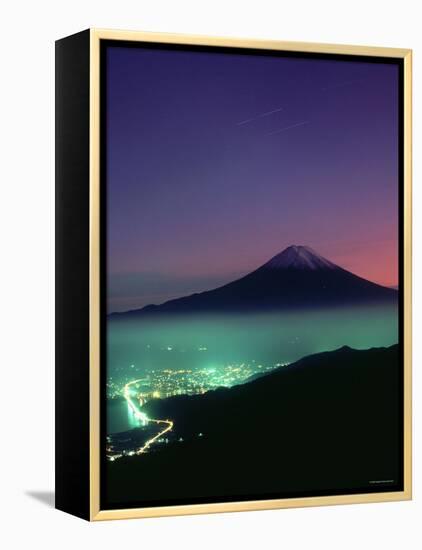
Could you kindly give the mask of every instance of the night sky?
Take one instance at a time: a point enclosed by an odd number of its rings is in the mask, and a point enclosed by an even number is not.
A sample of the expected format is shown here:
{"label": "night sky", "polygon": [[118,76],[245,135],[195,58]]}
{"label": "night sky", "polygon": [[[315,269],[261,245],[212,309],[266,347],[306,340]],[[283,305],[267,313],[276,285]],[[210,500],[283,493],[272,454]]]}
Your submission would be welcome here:
{"label": "night sky", "polygon": [[397,284],[398,242],[397,192],[398,186],[398,69],[395,65],[198,52],[169,51],[137,48],[109,47],[107,51],[107,124],[108,304],[109,311],[125,310],[216,287],[253,270],[291,244],[308,245],[328,259],[365,278],[388,286]]}

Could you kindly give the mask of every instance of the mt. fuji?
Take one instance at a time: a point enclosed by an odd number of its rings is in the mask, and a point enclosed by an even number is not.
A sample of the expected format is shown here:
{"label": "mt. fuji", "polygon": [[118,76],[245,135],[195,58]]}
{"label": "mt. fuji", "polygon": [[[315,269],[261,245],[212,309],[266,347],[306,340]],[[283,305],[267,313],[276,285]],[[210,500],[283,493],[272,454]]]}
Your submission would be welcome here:
{"label": "mt. fuji", "polygon": [[387,288],[360,277],[344,269],[323,257],[307,246],[291,245],[254,271],[239,279],[212,290],[170,300],[160,305],[149,305],[141,309],[113,315],[120,316],[155,313],[261,312],[302,309],[307,308],[336,307],[355,305],[394,303],[398,301],[398,293],[395,289]]}

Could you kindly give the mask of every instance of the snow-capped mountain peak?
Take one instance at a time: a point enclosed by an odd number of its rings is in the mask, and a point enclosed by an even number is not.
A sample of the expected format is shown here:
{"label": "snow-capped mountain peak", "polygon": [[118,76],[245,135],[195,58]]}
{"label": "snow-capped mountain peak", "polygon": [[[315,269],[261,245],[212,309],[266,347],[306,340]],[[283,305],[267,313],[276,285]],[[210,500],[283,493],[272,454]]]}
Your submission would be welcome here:
{"label": "snow-capped mountain peak", "polygon": [[309,247],[297,245],[292,245],[287,248],[269,260],[263,267],[269,269],[287,269],[291,268],[296,269],[317,270],[322,269],[339,269],[336,265],[320,255]]}

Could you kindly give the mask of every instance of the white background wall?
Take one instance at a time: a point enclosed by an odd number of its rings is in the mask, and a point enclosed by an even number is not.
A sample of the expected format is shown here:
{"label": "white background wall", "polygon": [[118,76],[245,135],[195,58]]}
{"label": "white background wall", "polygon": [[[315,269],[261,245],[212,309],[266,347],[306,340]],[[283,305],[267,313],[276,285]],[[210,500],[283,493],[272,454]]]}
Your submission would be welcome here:
{"label": "white background wall", "polygon": [[[254,0],[136,0],[74,0],[66,2],[41,0],[1,3],[0,126],[1,144],[0,177],[0,279],[1,360],[0,389],[1,424],[0,439],[0,538],[3,548],[69,548],[95,546],[100,549],[130,546],[137,548],[271,548],[372,549],[421,548],[422,481],[416,471],[413,502],[349,506],[102,523],[92,525],[59,512],[46,505],[53,489],[53,445],[54,267],[54,40],[89,27],[101,27],[290,40],[410,47],[414,49],[414,204],[416,213],[414,226],[415,330],[414,374],[415,428],[420,427],[421,413],[420,338],[416,337],[421,324],[421,297],[416,279],[421,273],[421,240],[422,226],[420,179],[421,119],[420,97],[422,60],[422,38],[417,1],[323,0]],[[415,464],[421,456],[421,440],[415,433]]]}

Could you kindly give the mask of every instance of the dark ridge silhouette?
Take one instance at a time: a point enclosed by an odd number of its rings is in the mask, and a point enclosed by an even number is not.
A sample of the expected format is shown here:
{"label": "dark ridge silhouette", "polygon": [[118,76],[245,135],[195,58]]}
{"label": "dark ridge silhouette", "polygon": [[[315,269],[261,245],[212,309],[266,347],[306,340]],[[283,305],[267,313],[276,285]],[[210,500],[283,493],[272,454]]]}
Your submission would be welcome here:
{"label": "dark ridge silhouette", "polygon": [[114,313],[110,316],[114,318],[142,315],[153,313],[192,313],[265,311],[320,307],[333,307],[360,304],[395,302],[398,296],[397,290],[381,286],[360,277],[340,267],[324,258],[308,247],[304,246],[290,246],[253,272],[237,280],[215,289],[171,300],[159,305],[150,305],[138,310],[134,310],[123,313]]}
{"label": "dark ridge silhouette", "polygon": [[299,496],[303,494],[326,494],[401,490],[402,483],[401,457],[402,446],[400,389],[402,380],[398,346],[357,351],[346,346],[335,351],[312,355],[260,378],[230,389],[220,389],[196,396],[182,396],[148,402],[146,409],[151,418],[171,418],[174,422],[173,443],[161,446],[142,456],[124,458],[107,465],[108,481],[105,499],[110,504],[135,505],[169,503]]}

